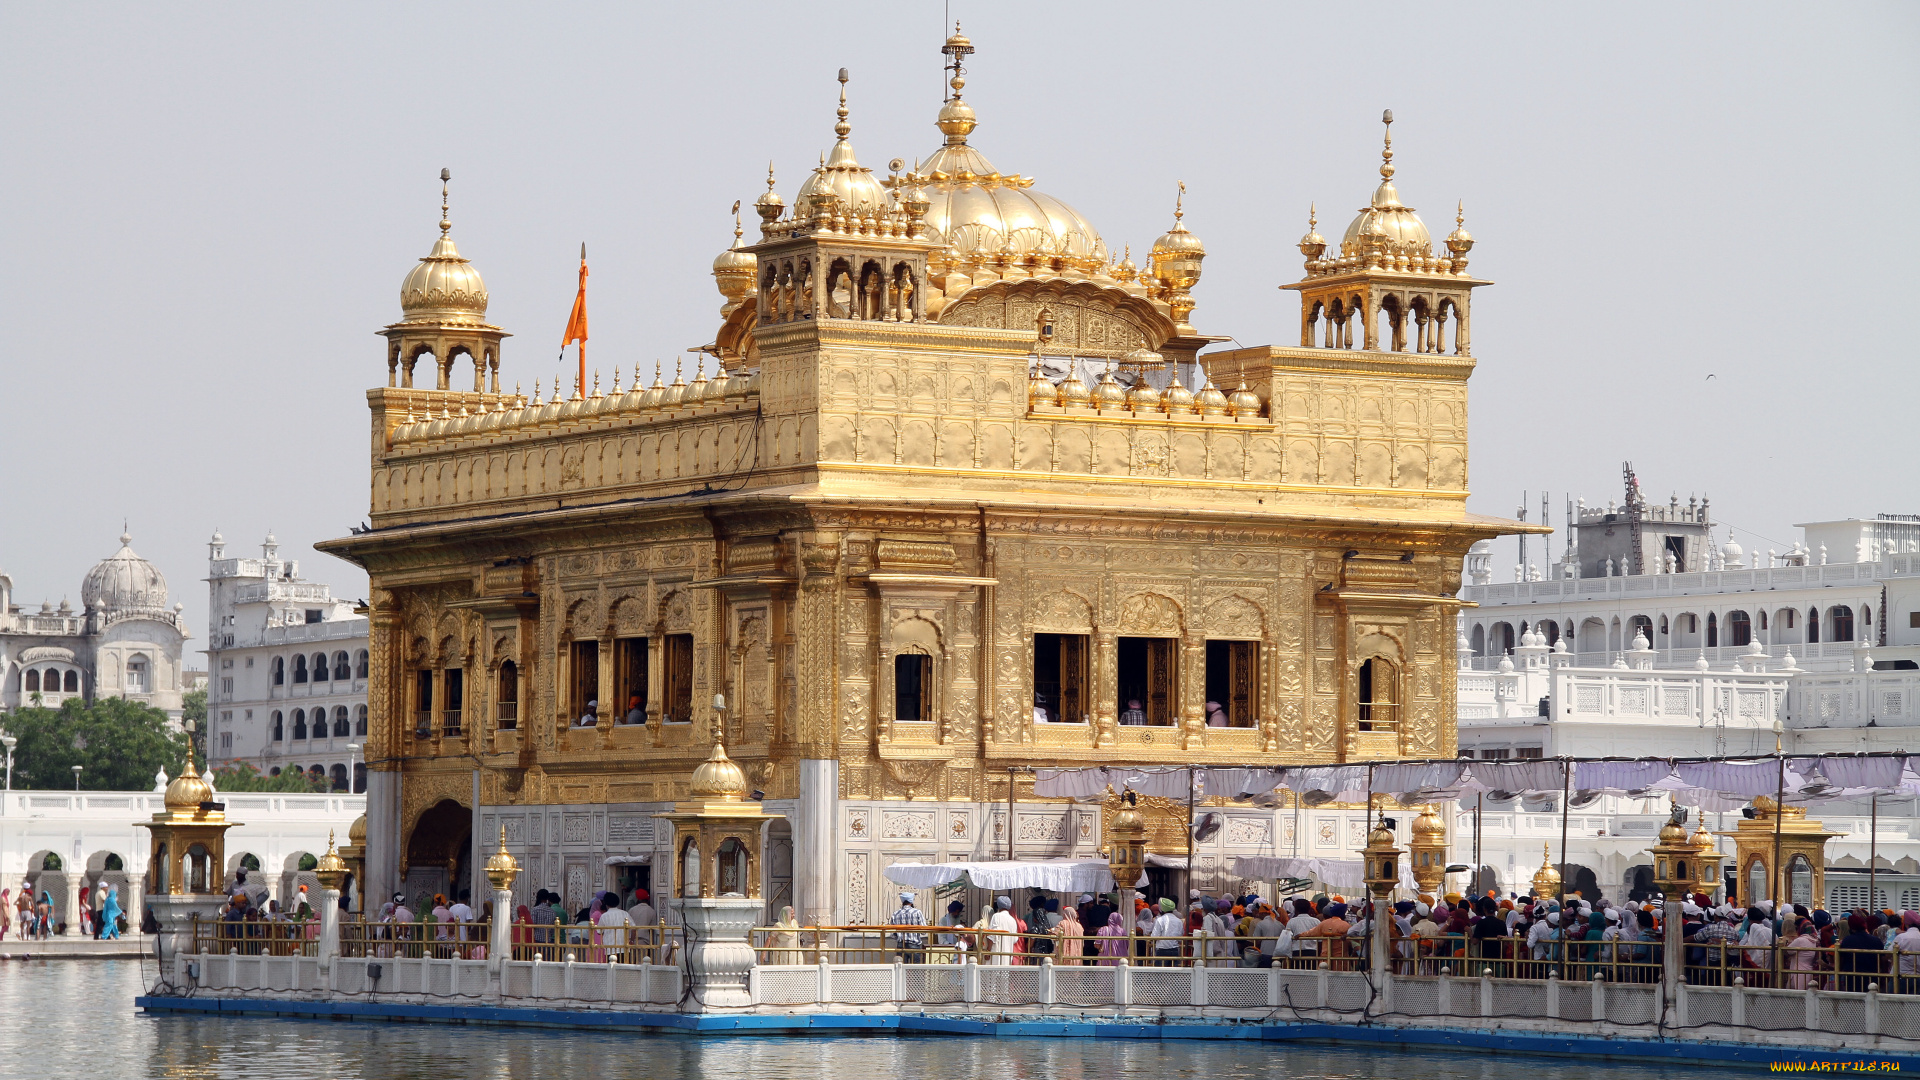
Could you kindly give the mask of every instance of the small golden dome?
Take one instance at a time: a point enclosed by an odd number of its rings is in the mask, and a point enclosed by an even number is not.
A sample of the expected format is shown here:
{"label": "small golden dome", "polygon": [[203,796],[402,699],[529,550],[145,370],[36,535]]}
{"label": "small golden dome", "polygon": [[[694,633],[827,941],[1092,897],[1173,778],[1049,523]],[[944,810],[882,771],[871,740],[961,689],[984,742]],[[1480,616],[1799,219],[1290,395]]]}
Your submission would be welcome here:
{"label": "small golden dome", "polygon": [[1689,839],[1689,844],[1694,848],[1704,851],[1713,848],[1715,843],[1714,838],[1702,821]]}
{"label": "small golden dome", "polygon": [[361,813],[349,827],[348,840],[349,846],[365,845],[367,837],[367,821],[365,813]]}
{"label": "small golden dome", "polygon": [[1464,205],[1462,200],[1457,206],[1456,229],[1446,237],[1446,246],[1456,257],[1463,256],[1472,249],[1474,242],[1473,237],[1464,227]]}
{"label": "small golden dome", "polygon": [[1157,411],[1161,406],[1163,399],[1162,393],[1141,377],[1127,394],[1128,406],[1137,411]]}
{"label": "small golden dome", "polygon": [[1127,399],[1126,390],[1117,383],[1111,370],[1104,372],[1091,393],[1094,406],[1102,410],[1116,410],[1125,407]]}
{"label": "small golden dome", "polygon": [[784,201],[775,189],[776,183],[773,164],[770,160],[767,181],[767,190],[754,203],[756,211],[766,225],[778,219],[785,207]]}
{"label": "small golden dome", "polygon": [[1390,135],[1391,111],[1382,114],[1387,128],[1380,171],[1382,178],[1368,206],[1362,209],[1344,234],[1341,246],[1342,257],[1363,258],[1375,255],[1424,257],[1431,255],[1431,238],[1427,228],[1412,208],[1401,203],[1391,178],[1394,174]]}
{"label": "small golden dome", "polygon": [[168,811],[198,812],[200,804],[211,800],[213,792],[209,784],[198,776],[190,753],[180,776],[170,782],[164,793],[164,804]]}
{"label": "small golden dome", "polygon": [[1176,379],[1170,383],[1162,395],[1162,407],[1171,414],[1189,414],[1194,411],[1195,395]]}
{"label": "small golden dome", "polygon": [[663,383],[659,364],[657,362],[655,378],[653,382],[646,390],[642,396],[641,407],[645,409],[654,409],[660,406],[667,392],[667,388]]}
{"label": "small golden dome", "polygon": [[1683,826],[1670,821],[1659,830],[1658,839],[1661,844],[1673,846],[1687,842],[1688,834]]}
{"label": "small golden dome", "polygon": [[1117,835],[1126,832],[1130,833],[1136,830],[1143,830],[1145,826],[1144,819],[1135,807],[1130,804],[1123,804],[1122,808],[1115,817],[1113,823],[1113,832]]}
{"label": "small golden dome", "polygon": [[489,856],[484,868],[490,883],[497,891],[510,889],[519,871],[518,863],[506,848],[505,826],[501,824],[498,849]]}
{"label": "small golden dome", "polygon": [[1216,388],[1209,378],[1205,386],[1194,398],[1194,405],[1203,416],[1223,415],[1227,413],[1229,403],[1226,395]]}
{"label": "small golden dome", "polygon": [[1558,896],[1563,877],[1551,862],[1550,846],[1543,842],[1543,862],[1541,868],[1531,877],[1536,898]]}
{"label": "small golden dome", "polygon": [[690,797],[739,801],[749,792],[743,770],[727,756],[723,743],[716,739],[711,756],[694,771],[689,786]]}
{"label": "small golden dome", "polygon": [[802,186],[795,199],[796,211],[804,216],[815,212],[816,200],[837,199],[840,211],[852,217],[878,216],[885,210],[888,200],[885,190],[869,169],[860,165],[848,139],[851,129],[846,101],[847,69],[840,69],[841,88],[835,131],[837,139],[833,148]]}
{"label": "small golden dome", "polygon": [[666,387],[658,402],[661,408],[674,408],[680,405],[686,397],[688,387],[681,375],[680,361],[677,357],[676,364],[676,382],[670,386]]}
{"label": "small golden dome", "polygon": [[683,404],[690,404],[703,401],[707,398],[712,384],[706,377],[704,371],[704,354],[698,364],[695,380],[688,384],[681,400]]}
{"label": "small golden dome", "polygon": [[1080,378],[1076,367],[1070,369],[1066,378],[1058,385],[1059,401],[1061,405],[1085,405],[1089,403],[1091,396],[1088,388]]}
{"label": "small golden dome", "polygon": [[1428,805],[1412,820],[1411,831],[1415,838],[1445,837],[1445,824],[1435,807]]}
{"label": "small golden dome", "polygon": [[712,270],[718,289],[730,305],[743,299],[753,291],[757,260],[753,253],[744,250],[743,231],[738,215],[737,202],[733,244],[714,259]]}
{"label": "small golden dome", "polygon": [[1058,403],[1059,397],[1058,389],[1042,372],[1036,365],[1029,379],[1029,395],[1030,405],[1053,405]]}
{"label": "small golden dome", "polygon": [[1310,204],[1310,214],[1309,229],[1299,242],[1299,248],[1308,259],[1317,259],[1326,249],[1327,241],[1317,230],[1317,205]]}
{"label": "small golden dome", "polygon": [[487,290],[477,269],[459,253],[450,236],[446,184],[451,174],[443,168],[443,214],[440,224],[441,234],[430,253],[406,275],[401,288],[401,305],[407,321],[479,322],[484,320],[488,304]]}
{"label": "small golden dome", "polygon": [[337,854],[333,832],[330,830],[327,850],[316,861],[316,871],[322,875],[321,881],[326,884],[327,878],[323,875],[344,873],[347,868],[345,861]]}
{"label": "small golden dome", "polygon": [[1260,399],[1243,380],[1238,387],[1228,398],[1228,415],[1258,417],[1261,407]]}
{"label": "small golden dome", "polygon": [[1393,846],[1396,838],[1394,831],[1383,824],[1376,824],[1375,828],[1369,833],[1367,840],[1367,848],[1372,849],[1389,848]]}
{"label": "small golden dome", "polygon": [[1202,241],[1187,229],[1178,219],[1180,215],[1177,210],[1176,224],[1168,231],[1155,240],[1152,251],[1154,256],[1179,255],[1184,256],[1205,255],[1205,250]]}

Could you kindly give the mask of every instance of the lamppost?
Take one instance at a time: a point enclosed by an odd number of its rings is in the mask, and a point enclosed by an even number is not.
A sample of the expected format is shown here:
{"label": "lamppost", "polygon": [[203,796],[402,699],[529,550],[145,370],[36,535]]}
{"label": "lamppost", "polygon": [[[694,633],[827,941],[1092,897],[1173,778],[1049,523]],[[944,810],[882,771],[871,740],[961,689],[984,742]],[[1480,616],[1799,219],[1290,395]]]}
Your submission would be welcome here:
{"label": "lamppost", "polygon": [[361,744],[351,743],[345,746],[349,753],[349,772],[348,793],[356,793],[358,775],[357,768],[357,759],[363,748]]}
{"label": "lamppost", "polygon": [[[4,746],[5,754],[5,792],[9,797],[11,792],[11,772],[13,760],[13,752],[18,739],[10,734],[0,735],[0,746]],[[6,811],[6,803],[10,801],[10,797],[0,801],[0,815],[4,815]]]}
{"label": "lamppost", "polygon": [[75,791],[78,792],[80,775],[83,770],[83,766],[79,765],[72,765],[71,769],[74,775]]}

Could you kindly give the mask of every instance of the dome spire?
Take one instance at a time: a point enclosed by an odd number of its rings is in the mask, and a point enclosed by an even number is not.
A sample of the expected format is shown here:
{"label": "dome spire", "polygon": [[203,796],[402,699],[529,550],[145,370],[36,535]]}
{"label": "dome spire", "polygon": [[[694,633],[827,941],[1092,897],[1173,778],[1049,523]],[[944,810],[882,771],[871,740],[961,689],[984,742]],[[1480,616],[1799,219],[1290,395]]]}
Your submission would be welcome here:
{"label": "dome spire", "polygon": [[450,170],[444,166],[440,173],[443,187],[443,194],[442,217],[439,225],[442,236],[446,237],[450,231],[449,192]]}
{"label": "dome spire", "polygon": [[[963,59],[975,51],[970,41],[960,31],[960,24],[956,21],[954,34],[943,44],[941,51],[949,59],[944,68],[952,73],[947,84],[950,89],[945,97],[935,126],[947,136],[947,146],[965,146],[968,134],[978,125],[974,111],[961,97],[965,83]],[[991,172],[990,168],[973,172]]]}
{"label": "dome spire", "polygon": [[843,67],[839,69],[838,78],[840,85],[839,101],[836,115],[837,119],[834,129],[839,142],[845,143],[852,128],[848,120],[849,114],[846,85],[849,79],[848,69]]}
{"label": "dome spire", "polygon": [[1385,128],[1382,162],[1380,173],[1383,178],[1390,180],[1396,170],[1392,164],[1393,152],[1391,146],[1391,125],[1394,119],[1392,109],[1383,110],[1383,124]]}

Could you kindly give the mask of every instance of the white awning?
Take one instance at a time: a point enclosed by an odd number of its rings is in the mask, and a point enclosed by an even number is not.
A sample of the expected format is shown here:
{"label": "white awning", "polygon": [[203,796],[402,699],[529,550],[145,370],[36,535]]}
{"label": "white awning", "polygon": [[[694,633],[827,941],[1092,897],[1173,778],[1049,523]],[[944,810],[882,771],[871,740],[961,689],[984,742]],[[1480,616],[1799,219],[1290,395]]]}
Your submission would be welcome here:
{"label": "white awning", "polygon": [[[1365,888],[1364,861],[1360,859],[1311,858],[1263,856],[1236,856],[1232,864],[1234,876],[1254,880],[1313,879],[1330,888],[1360,890]],[[1416,889],[1409,867],[1403,861],[1400,886],[1407,889]]]}
{"label": "white awning", "polygon": [[1034,889],[1064,893],[1105,893],[1115,888],[1108,864],[1103,860],[1045,860],[1041,861],[999,861],[928,863],[904,862],[891,865],[885,869],[885,878],[900,885],[921,888],[946,885],[966,875],[975,887],[991,890]]}
{"label": "white awning", "polygon": [[625,854],[608,856],[605,860],[605,866],[624,866],[649,865],[653,856],[652,852],[637,854]]}

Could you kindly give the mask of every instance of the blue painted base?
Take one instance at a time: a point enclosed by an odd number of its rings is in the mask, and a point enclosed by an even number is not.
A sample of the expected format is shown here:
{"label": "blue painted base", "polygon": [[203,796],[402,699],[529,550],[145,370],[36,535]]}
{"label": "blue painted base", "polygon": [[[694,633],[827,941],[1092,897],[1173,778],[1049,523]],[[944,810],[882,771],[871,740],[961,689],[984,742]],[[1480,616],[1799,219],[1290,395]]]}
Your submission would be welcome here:
{"label": "blue painted base", "polygon": [[465,1005],[422,1005],[380,1001],[313,1002],[201,997],[142,997],[135,998],[136,1007],[151,1014],[185,1013],[259,1017],[553,1027],[667,1035],[769,1035],[914,1034],[1002,1037],[1237,1040],[1352,1045],[1374,1048],[1583,1057],[1636,1062],[1696,1062],[1762,1069],[1775,1062],[1883,1062],[1876,1071],[1920,1071],[1920,1053],[1889,1055],[1842,1048],[1801,1048],[1655,1038],[1601,1038],[1456,1028],[1180,1020],[1159,1024],[1119,1018],[981,1020],[926,1014],[701,1015],[586,1011]]}

